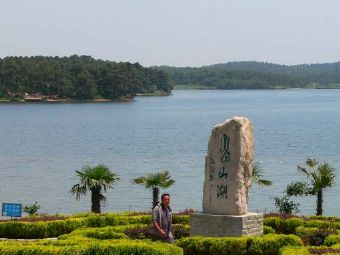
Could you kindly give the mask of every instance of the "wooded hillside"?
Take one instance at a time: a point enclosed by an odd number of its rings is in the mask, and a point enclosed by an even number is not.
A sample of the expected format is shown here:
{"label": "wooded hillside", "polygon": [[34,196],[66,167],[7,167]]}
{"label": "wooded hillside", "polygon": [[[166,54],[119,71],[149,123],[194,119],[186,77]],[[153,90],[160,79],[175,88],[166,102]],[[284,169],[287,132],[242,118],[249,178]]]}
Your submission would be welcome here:
{"label": "wooded hillside", "polygon": [[32,57],[7,57],[0,60],[0,98],[5,98],[13,95],[17,97],[26,93],[33,94],[38,93],[47,96],[83,100],[91,100],[96,98],[113,99],[120,99],[131,98],[138,93],[152,93],[158,91],[166,93],[171,92],[172,87],[168,75],[163,71],[144,67],[137,63],[133,64],[128,62],[120,63],[109,61],[97,60],[89,56],[80,56],[74,55],[69,57],[44,57],[40,56]]}
{"label": "wooded hillside", "polygon": [[309,87],[340,88],[340,62],[324,64],[298,65],[290,66],[280,65],[261,62],[231,62],[229,63],[198,67],[177,67],[161,66],[156,68],[169,74],[171,78],[176,84],[189,85],[202,85],[213,88],[222,89],[263,89],[286,88],[304,88]]}

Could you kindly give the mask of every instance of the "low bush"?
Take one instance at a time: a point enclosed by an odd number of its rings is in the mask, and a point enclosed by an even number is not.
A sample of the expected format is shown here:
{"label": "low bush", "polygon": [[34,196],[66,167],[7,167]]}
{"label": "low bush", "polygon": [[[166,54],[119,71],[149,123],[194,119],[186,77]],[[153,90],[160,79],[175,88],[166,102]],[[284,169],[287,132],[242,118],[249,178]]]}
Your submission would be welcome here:
{"label": "low bush", "polygon": [[284,247],[281,249],[280,250],[279,255],[312,255],[308,252],[308,248],[306,247],[293,247],[289,246],[291,247]]}
{"label": "low bush", "polygon": [[275,234],[275,231],[272,227],[268,226],[263,226],[263,234]]}
{"label": "low bush", "polygon": [[133,228],[129,228],[124,231],[125,235],[132,239],[151,239],[152,237],[152,226],[150,225],[143,225],[145,226],[140,226]]}
{"label": "low bush", "polygon": [[285,247],[280,250],[280,255],[313,255],[315,254],[319,255],[323,254],[332,255],[340,255],[340,249],[336,248],[328,247],[319,247],[312,246],[308,247]]}
{"label": "low bush", "polygon": [[125,255],[129,254],[138,255],[182,255],[183,253],[182,249],[173,245],[168,245],[168,244],[143,241],[123,240],[115,240],[113,241],[89,242],[76,245],[67,245],[67,242],[64,246],[52,245],[41,245],[33,243],[11,242],[4,242],[0,243],[0,254],[3,255],[66,255],[75,254],[79,255],[106,254]]}
{"label": "low bush", "polygon": [[78,228],[84,225],[84,221],[77,219],[66,219],[68,220],[63,220],[40,222],[22,222],[12,221],[4,222],[0,223],[0,238],[26,239],[34,239],[52,237],[56,237],[60,235],[69,233]]}
{"label": "low bush", "polygon": [[71,233],[71,235],[76,236],[82,236],[90,238],[102,240],[115,239],[128,239],[128,236],[127,236],[123,233],[116,232],[114,228],[112,227],[106,227],[102,228],[90,228],[80,229],[75,231]]}
{"label": "low bush", "polygon": [[285,220],[279,217],[265,217],[263,221],[264,226],[268,226],[275,230],[276,233],[285,233],[286,231],[286,224]]}
{"label": "low bush", "polygon": [[[153,226],[151,225],[145,225],[143,226],[138,226],[134,228],[127,228],[124,232],[129,238],[134,239],[151,239],[153,236]],[[185,237],[189,237],[190,233],[190,226],[186,225],[178,224],[173,224],[172,227],[172,232],[175,239],[179,239]]]}
{"label": "low bush", "polygon": [[340,234],[332,234],[328,236],[327,236],[324,241],[324,244],[328,246],[334,245],[335,244],[339,244],[340,246]]}
{"label": "low bush", "polygon": [[[94,227],[117,226],[135,224],[149,224],[152,222],[151,215],[140,215],[132,216],[117,214],[105,214],[101,215],[91,214],[86,214],[84,215],[79,215],[75,217],[71,217],[64,220],[47,221],[29,222],[8,221],[4,222],[0,222],[0,238],[27,239],[34,239],[52,237],[56,237],[60,235],[67,234],[78,228],[85,227]],[[173,224],[188,224],[190,216],[186,215],[173,215]]]}
{"label": "low bush", "polygon": [[336,222],[340,222],[340,218],[333,216],[321,216],[314,215],[307,217],[311,220],[318,220],[327,221]]}
{"label": "low bush", "polygon": [[296,234],[296,228],[300,226],[307,227],[312,227],[322,229],[336,229],[340,230],[340,222],[338,221],[332,221],[325,218],[323,220],[319,219],[297,218],[292,217],[290,218],[285,219],[278,217],[266,217],[264,220],[264,225],[272,227],[275,231],[276,233],[283,234]]}
{"label": "low bush", "polygon": [[305,245],[318,246],[323,245],[326,238],[330,235],[339,233],[339,230],[333,229],[324,229],[305,227],[300,226],[296,228],[296,234],[303,240],[304,244]]}
{"label": "low bush", "polygon": [[197,237],[193,237],[181,239],[176,241],[176,243],[179,247],[183,248],[185,255],[255,255],[274,255],[279,254],[280,248],[291,245],[294,246],[302,245],[302,241],[299,237],[292,235],[281,235],[272,234],[268,235],[265,235],[261,237],[231,237],[215,238]]}

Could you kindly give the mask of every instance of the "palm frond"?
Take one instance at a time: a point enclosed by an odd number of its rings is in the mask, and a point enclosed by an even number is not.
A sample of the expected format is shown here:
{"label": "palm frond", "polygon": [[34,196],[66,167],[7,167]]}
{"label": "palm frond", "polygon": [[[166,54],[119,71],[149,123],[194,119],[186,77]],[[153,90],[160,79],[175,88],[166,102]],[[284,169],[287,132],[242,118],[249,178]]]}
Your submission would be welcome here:
{"label": "palm frond", "polygon": [[80,184],[76,184],[71,188],[70,193],[73,195],[75,195],[77,200],[80,200],[80,196],[82,195],[86,195],[88,189],[87,188],[87,187]]}
{"label": "palm frond", "polygon": [[175,180],[171,179],[171,177],[169,173],[169,171],[160,171],[162,172],[154,173],[150,173],[144,176],[139,177],[132,180],[131,181],[136,184],[139,184],[145,186],[145,188],[150,189],[156,188],[156,187],[160,188],[164,188],[164,189],[169,187],[175,183]]}
{"label": "palm frond", "polygon": [[307,166],[311,168],[315,168],[318,164],[318,161],[316,159],[308,158],[305,163],[306,163]]}
{"label": "palm frond", "polygon": [[310,174],[310,172],[305,168],[298,165],[297,168],[298,166],[298,171],[299,171],[307,176],[311,175]]}
{"label": "palm frond", "polygon": [[102,164],[96,166],[92,167],[88,165],[83,166],[80,170],[75,170],[76,174],[80,179],[80,183],[73,186],[70,192],[75,195],[78,200],[80,199],[80,195],[85,195],[87,191],[93,188],[103,188],[105,193],[109,188],[113,188],[115,184],[121,179],[114,173],[110,171],[108,167]]}
{"label": "palm frond", "polygon": [[263,175],[263,172],[261,164],[259,162],[255,162],[253,165],[253,169],[251,179],[252,183],[254,183],[260,186],[268,186],[272,185],[272,181],[264,179],[262,179]]}

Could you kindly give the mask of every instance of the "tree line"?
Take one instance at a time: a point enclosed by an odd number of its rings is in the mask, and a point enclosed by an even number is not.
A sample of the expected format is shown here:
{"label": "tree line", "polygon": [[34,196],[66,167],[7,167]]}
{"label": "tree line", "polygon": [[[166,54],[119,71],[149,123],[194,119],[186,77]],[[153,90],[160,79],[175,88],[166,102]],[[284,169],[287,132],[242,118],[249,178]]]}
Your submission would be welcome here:
{"label": "tree line", "polygon": [[178,67],[160,66],[154,68],[167,72],[175,84],[188,85],[203,85],[208,88],[223,89],[264,89],[287,88],[340,88],[340,62],[323,64],[297,65],[290,66],[267,63],[263,62],[247,61],[241,62],[232,62],[199,67]]}
{"label": "tree line", "polygon": [[46,57],[42,56],[28,57],[6,57],[0,60],[0,98],[23,96],[26,93],[33,94],[37,93],[46,96],[53,96],[59,98],[63,98],[81,100],[91,100],[99,98],[108,99],[121,99],[132,98],[137,94],[160,92],[167,93],[171,92],[172,86],[169,78],[167,74],[161,70],[148,68],[144,67],[137,63],[122,62],[118,63],[111,61],[97,60],[89,56],[83,56],[73,55],[69,57]]}

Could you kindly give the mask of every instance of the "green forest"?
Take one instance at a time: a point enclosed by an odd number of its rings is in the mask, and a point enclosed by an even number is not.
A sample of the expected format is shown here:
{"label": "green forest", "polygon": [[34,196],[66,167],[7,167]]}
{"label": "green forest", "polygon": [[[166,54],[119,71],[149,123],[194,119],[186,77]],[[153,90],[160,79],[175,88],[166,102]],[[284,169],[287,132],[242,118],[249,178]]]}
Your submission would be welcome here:
{"label": "green forest", "polygon": [[265,89],[288,88],[340,88],[340,62],[323,64],[297,65],[290,66],[274,64],[263,62],[246,61],[242,62],[232,62],[199,67],[174,67],[164,66],[154,67],[160,70],[165,71],[175,83],[187,88],[233,89]]}
{"label": "green forest", "polygon": [[340,88],[340,62],[324,64],[298,65],[290,66],[259,62],[232,62],[199,67],[177,67],[161,66],[148,68],[136,63],[107,61],[95,59],[89,56],[73,55],[69,57],[46,57],[42,56],[28,57],[6,57],[0,60],[0,99],[11,100],[23,100],[31,95],[39,95],[39,98],[62,100],[93,100],[97,99],[120,100],[132,99],[136,95],[140,94],[155,95],[169,95],[175,83],[176,88],[198,89],[269,89],[292,88]]}
{"label": "green forest", "polygon": [[68,57],[45,57],[41,56],[29,57],[6,57],[0,60],[0,98],[4,99],[15,100],[21,99],[30,94],[38,94],[46,98],[84,100],[104,99],[117,100],[132,99],[136,94],[153,93],[157,92],[159,93],[168,94],[172,91],[172,86],[168,75],[163,71],[156,69],[146,68],[137,63],[133,64],[128,62],[120,63],[109,61],[97,60],[89,56],[80,56],[75,55]]}

